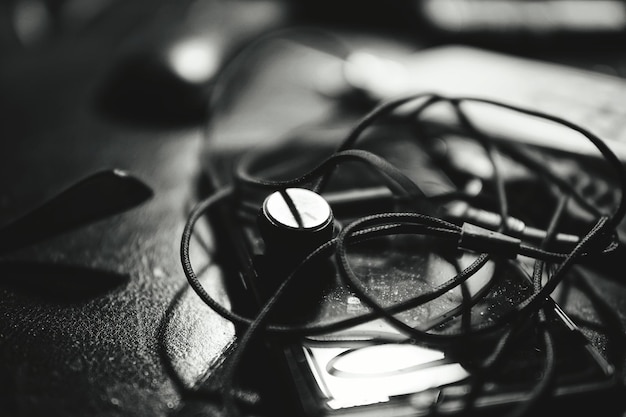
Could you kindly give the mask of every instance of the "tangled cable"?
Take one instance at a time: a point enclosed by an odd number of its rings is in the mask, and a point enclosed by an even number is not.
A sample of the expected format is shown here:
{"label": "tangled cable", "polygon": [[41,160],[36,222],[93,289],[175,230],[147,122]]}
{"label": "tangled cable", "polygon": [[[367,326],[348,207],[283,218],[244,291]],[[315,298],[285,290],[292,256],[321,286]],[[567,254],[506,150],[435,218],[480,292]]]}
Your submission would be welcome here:
{"label": "tangled cable", "polygon": [[[332,155],[310,171],[296,178],[281,181],[256,178],[249,170],[253,159],[243,160],[234,173],[236,185],[218,191],[195,206],[188,218],[181,239],[181,260],[183,269],[190,285],[204,303],[228,320],[247,329],[241,335],[238,348],[228,360],[223,389],[224,405],[229,415],[236,416],[239,412],[233,396],[237,368],[250,341],[259,334],[299,337],[332,332],[381,318],[408,337],[428,343],[453,343],[470,337],[500,332],[498,342],[481,365],[466,400],[466,407],[470,409],[482,388],[481,381],[505,356],[520,329],[531,320],[537,321],[545,351],[543,378],[530,395],[528,400],[512,410],[511,415],[522,416],[548,392],[555,373],[554,342],[548,327],[543,324],[546,320],[544,308],[546,301],[576,262],[585,257],[600,255],[615,248],[615,229],[626,213],[626,174],[619,159],[601,139],[583,128],[563,119],[535,111],[480,98],[447,98],[441,95],[425,93],[389,101],[380,105],[362,118],[340,144]],[[189,257],[191,235],[197,221],[216,205],[239,204],[246,190],[250,188],[270,192],[296,186],[306,187],[321,193],[333,176],[336,167],[347,162],[361,163],[377,174],[391,192],[415,203],[413,211],[375,213],[358,219],[344,226],[335,237],[313,251],[284,279],[254,317],[246,317],[219,304],[203,288],[195,273]],[[596,224],[566,251],[547,250],[555,237],[568,199],[585,200],[560,182],[556,184],[564,193],[539,246],[530,244],[508,234],[508,207],[504,185],[495,156],[497,150],[492,140],[471,122],[463,109],[463,104],[470,102],[500,107],[524,115],[557,123],[578,132],[593,143],[613,169],[621,192],[621,200],[613,213],[600,215],[588,204],[584,205],[596,218]],[[497,231],[476,230],[468,225],[461,226],[420,211],[427,210],[428,202],[419,186],[396,167],[381,157],[368,151],[354,148],[364,131],[385,116],[390,116],[401,106],[416,105],[407,117],[410,122],[418,124],[424,111],[437,103],[449,103],[466,132],[483,146],[493,166],[496,195],[501,222]],[[383,306],[369,294],[351,265],[347,248],[377,237],[402,234],[431,235],[455,243],[458,249],[481,253],[472,263],[450,279],[434,288],[391,306]],[[458,332],[446,331],[435,333],[415,328],[396,317],[398,313],[423,305],[465,282],[492,259],[513,258],[519,255],[534,258],[531,294],[496,320]],[[330,323],[302,325],[271,322],[270,317],[280,299],[301,276],[300,272],[310,264],[333,254],[342,284],[351,290],[371,311],[358,316],[340,319]],[[545,262],[556,263],[556,267],[544,285]],[[459,195],[449,195],[453,199]]]}

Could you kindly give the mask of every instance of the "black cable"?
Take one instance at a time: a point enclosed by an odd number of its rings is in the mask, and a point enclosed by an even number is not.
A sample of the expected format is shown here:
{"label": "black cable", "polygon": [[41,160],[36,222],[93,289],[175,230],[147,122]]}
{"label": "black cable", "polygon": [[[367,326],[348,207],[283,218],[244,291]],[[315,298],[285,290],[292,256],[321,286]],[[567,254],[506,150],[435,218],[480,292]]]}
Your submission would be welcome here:
{"label": "black cable", "polygon": [[[344,282],[357,293],[367,305],[388,321],[419,340],[446,341],[459,340],[464,335],[444,332],[437,334],[427,333],[414,328],[410,328],[397,320],[393,315],[396,311],[380,306],[377,302],[367,295],[366,290],[359,284],[359,279],[352,269],[349,262],[346,247],[350,242],[351,235],[360,231],[359,227],[370,229],[398,223],[402,226],[394,233],[409,233],[407,226],[413,221],[424,221],[423,216],[416,213],[385,213],[377,215],[373,215],[357,220],[343,228],[337,237],[336,252],[338,270]],[[533,314],[541,307],[556,285],[563,279],[563,275],[566,270],[581,252],[585,251],[605,224],[607,218],[602,218],[598,224],[569,255],[565,256],[561,268],[556,271],[551,281],[543,288],[497,319],[492,320],[489,324],[475,327],[471,334],[478,335],[483,334],[497,330],[521,316]],[[443,289],[438,287],[426,295],[426,300],[430,301],[433,294],[440,295],[450,288]],[[487,259],[486,254],[476,260],[483,266]],[[459,280],[457,284],[470,277],[461,275]],[[423,294],[415,297],[415,306],[418,300],[422,300]]]}
{"label": "black cable", "polygon": [[607,229],[615,229],[623,219],[626,214],[626,172],[620,160],[616,155],[606,144],[603,140],[591,132],[565,119],[537,111],[520,107],[505,103],[481,98],[464,97],[454,99],[460,103],[465,102],[474,102],[488,104],[517,112],[529,116],[550,121],[564,126],[582,135],[594,145],[615,171],[614,173],[620,187],[621,194],[620,202],[614,213],[610,216]]}
{"label": "black cable", "polygon": [[[180,253],[183,270],[190,285],[203,302],[223,317],[237,325],[248,326],[253,323],[254,319],[240,315],[221,305],[208,294],[199,281],[190,260],[190,238],[194,227],[197,222],[209,209],[233,196],[233,188],[226,188],[197,204],[190,214],[185,225],[182,236]],[[305,326],[276,324],[272,323],[266,327],[266,332],[290,335],[307,335],[320,334],[339,330],[361,324],[378,317],[376,313],[364,313],[362,315],[322,325],[309,325]],[[433,299],[467,279],[481,267],[487,261],[487,255],[478,258],[478,259],[459,274],[446,282],[432,292],[425,293],[413,299],[388,307],[389,312],[400,312],[417,306]],[[356,231],[354,235],[356,241],[401,231],[405,233],[416,231],[415,227],[420,224],[411,225],[415,228],[412,228],[393,223],[386,225],[381,225]],[[416,230],[422,233],[431,232],[439,234],[450,233],[450,229],[432,227]],[[428,216],[418,215],[417,216],[433,220],[434,225],[440,222],[445,225],[443,221]],[[316,259],[321,254],[306,259],[303,263],[309,263]],[[453,229],[458,231],[458,226],[452,225]],[[407,213],[412,216],[417,214]],[[332,244],[337,242],[333,239]],[[394,215],[398,213],[388,213]]]}
{"label": "black cable", "polygon": [[[365,223],[369,223],[366,228],[355,230],[353,234],[361,239],[387,234],[408,233],[424,233],[431,232],[440,235],[444,233],[452,237],[458,237],[459,227],[453,224],[428,216],[415,213],[388,213],[365,218],[343,229],[349,231]],[[190,261],[189,251],[191,235],[196,222],[214,205],[225,200],[233,195],[233,188],[226,188],[197,204],[190,214],[184,228],[181,243],[181,257],[183,269],[191,287],[205,303],[223,317],[237,324],[246,326],[252,324],[254,320],[235,313],[224,307],[216,301],[204,290],[195,273]],[[399,312],[428,302],[464,281],[485,264],[488,258],[483,255],[461,273],[432,291],[418,296],[411,300],[386,308],[391,312]],[[348,327],[368,321],[378,316],[377,314],[364,314],[363,316],[347,319],[324,325],[312,326],[293,326],[273,324],[266,329],[271,332],[286,333],[300,332],[304,334],[317,334]],[[424,225],[418,222],[430,223],[430,228],[415,228]],[[384,224],[380,223],[381,219],[388,222]],[[439,230],[436,226],[442,226]]]}
{"label": "black cable", "polygon": [[496,194],[501,222],[497,231],[508,232],[509,226],[509,213],[504,182],[500,166],[497,161],[498,156],[495,150],[495,146],[491,140],[475,126],[461,109],[459,101],[453,99],[450,101],[454,109],[457,116],[460,120],[462,124],[479,142],[485,150],[488,158],[493,168],[493,178],[496,185]]}
{"label": "black cable", "polygon": [[[423,93],[393,100],[383,103],[366,115],[359,121],[337,148],[337,152],[344,151],[353,147],[356,142],[364,131],[379,119],[388,115],[399,107],[419,99],[426,98],[425,102],[422,106],[425,108],[439,100],[439,96],[431,93]],[[312,189],[318,193],[322,192],[330,178],[333,171],[331,170],[323,176],[317,182]]]}
{"label": "black cable", "polygon": [[[437,98],[425,106],[419,107],[411,117],[418,119],[430,105],[441,102],[448,102],[452,104],[456,113],[464,127],[469,130],[470,136],[487,146],[492,146],[492,140],[483,132],[476,128],[461,108],[462,102],[474,102],[487,104],[517,112],[528,116],[546,120],[565,126],[581,134],[595,146],[615,170],[616,177],[620,186],[621,196],[621,201],[614,215],[613,223],[610,228],[616,227],[622,220],[626,211],[624,200],[626,196],[626,172],[620,160],[608,146],[601,139],[591,132],[565,119],[530,109],[524,108],[501,102],[480,98],[464,97],[448,99],[442,96],[434,96]],[[586,200],[566,181],[553,174],[546,166],[536,159],[522,148],[503,142],[499,142],[498,148],[528,167],[544,176],[562,190],[572,196],[584,208],[597,217],[601,215],[596,207],[592,205]]]}
{"label": "black cable", "polygon": [[[529,394],[529,398],[519,406],[512,411],[508,417],[521,417],[526,415],[531,412],[540,401],[547,396],[554,382],[556,371],[555,346],[554,337],[548,325],[545,308],[542,307],[536,314],[537,327],[543,340],[545,355],[544,369],[541,378],[537,384]],[[570,196],[566,195],[561,198],[548,227],[546,237],[543,241],[541,246],[545,248],[556,235],[558,223],[561,219],[565,211]],[[534,264],[532,281],[534,294],[541,292],[543,272],[545,264],[542,260],[536,260]]]}
{"label": "black cable", "polygon": [[602,215],[599,209],[586,200],[577,189],[566,180],[559,177],[550,170],[543,161],[540,161],[529,152],[522,148],[501,142],[498,147],[501,152],[505,153],[510,157],[524,165],[534,172],[538,173],[542,177],[558,188],[561,192],[569,195],[583,208],[596,217]]}
{"label": "black cable", "polygon": [[249,154],[253,157],[243,158],[236,168],[235,175],[239,187],[253,187],[267,190],[269,192],[294,186],[302,185],[326,176],[337,165],[351,161],[363,163],[374,167],[378,173],[382,175],[391,191],[406,196],[415,198],[424,196],[423,190],[396,167],[384,159],[368,151],[356,149],[350,149],[333,154],[312,170],[296,178],[285,180],[268,180],[254,177],[249,171],[249,165],[254,163],[254,154]]}
{"label": "black cable", "polygon": [[227,367],[224,376],[223,383],[225,406],[229,416],[237,416],[240,414],[237,406],[234,401],[235,395],[234,387],[236,376],[237,367],[241,361],[247,347],[251,342],[257,333],[263,329],[263,325],[267,320],[274,307],[289,286],[298,275],[299,271],[306,266],[309,260],[314,258],[332,246],[333,242],[329,241],[307,256],[303,261],[279,286],[274,293],[263,306],[253,321],[241,337],[239,343],[239,347],[228,359]]}
{"label": "black cable", "polygon": [[[491,353],[476,370],[471,380],[470,389],[465,398],[465,411],[469,411],[475,406],[475,402],[483,391],[486,381],[490,374],[497,372],[497,366],[505,358],[511,347],[512,342],[516,341],[520,330],[533,317],[527,317],[526,320],[520,320],[507,329],[500,337]],[[522,417],[532,411],[539,401],[546,396],[554,380],[556,366],[553,336],[547,327],[545,313],[542,308],[538,313],[538,328],[541,333],[546,354],[543,376],[528,395],[528,399],[515,407],[505,416],[509,417]],[[542,243],[543,247],[555,236],[557,223],[564,211],[568,198],[563,198],[553,216],[547,236]],[[540,291],[542,272],[544,266],[543,261],[538,260],[534,265],[532,282],[534,292]]]}
{"label": "black cable", "polygon": [[216,76],[209,94],[208,117],[209,122],[221,111],[224,105],[224,97],[228,91],[229,100],[235,90],[231,85],[233,78],[244,68],[254,68],[254,65],[247,65],[261,47],[275,41],[301,42],[303,45],[308,43],[312,47],[341,59],[345,60],[352,51],[342,38],[330,31],[310,26],[295,26],[291,27],[285,27],[262,34],[234,53]]}
{"label": "black cable", "polygon": [[[463,237],[464,230],[453,224],[419,213],[383,213],[362,218],[344,227],[337,237],[321,246],[304,260],[269,299],[254,320],[241,316],[221,306],[206,293],[198,281],[189,259],[189,240],[194,226],[200,217],[214,205],[231,199],[235,195],[233,187],[220,191],[197,206],[190,215],[185,227],[181,244],[181,257],[183,268],[191,286],[206,304],[231,321],[247,326],[239,347],[229,363],[228,379],[225,385],[225,405],[230,412],[236,413],[236,407],[230,396],[236,368],[250,340],[260,332],[290,335],[317,334],[340,329],[381,316],[399,330],[420,340],[433,341],[455,341],[468,336],[467,331],[460,334],[443,332],[439,334],[420,331],[397,319],[394,314],[426,303],[464,282],[487,263],[489,256],[482,253],[473,263],[444,284],[403,302],[384,307],[369,296],[348,262],[347,247],[375,237],[417,233],[428,234],[450,239]],[[560,118],[506,104],[475,98],[462,98],[446,99],[436,94],[419,94],[384,103],[365,116],[355,127],[338,148],[337,152],[313,170],[297,178],[284,181],[270,181],[254,178],[244,169],[237,172],[238,183],[261,188],[283,189],[288,186],[312,183],[313,190],[322,191],[337,164],[352,160],[366,163],[381,172],[391,190],[405,193],[413,197],[424,197],[418,186],[385,160],[363,150],[350,150],[364,130],[380,118],[390,114],[399,107],[417,100],[426,99],[416,111],[417,115],[434,103],[445,101],[451,102],[462,120],[466,119],[460,103],[471,101],[499,106],[513,111],[559,123],[580,133],[589,139],[616,170],[616,175],[621,186],[622,196],[619,204],[612,215],[600,217],[595,226],[567,253],[550,252],[521,242],[516,247],[517,253],[560,263],[545,286],[541,287],[541,278],[544,267],[542,260],[536,262],[533,277],[533,293],[494,322],[474,328],[470,334],[475,336],[504,328],[504,335],[485,364],[490,366],[498,361],[513,339],[514,331],[504,325],[522,322],[539,313],[540,328],[545,319],[542,309],[546,300],[578,258],[587,254],[606,250],[606,238],[626,214],[626,175],[618,159],[600,139],[584,129]],[[373,312],[325,325],[302,326],[298,325],[283,325],[267,322],[271,311],[299,270],[320,257],[328,255],[334,251],[341,278]],[[544,377],[531,396],[532,401],[513,412],[522,415],[530,409],[534,400],[546,392],[553,377],[554,365],[553,341],[549,332],[542,330],[546,359]],[[508,216],[503,182],[497,188],[501,220],[501,231],[505,231]],[[502,181],[497,169],[495,149],[485,140],[494,169],[496,181]],[[554,235],[556,226],[551,225],[546,237],[546,242]],[[474,130],[468,118],[464,127]],[[602,239],[599,246],[596,241]]]}
{"label": "black cable", "polygon": [[[203,302],[223,317],[239,326],[248,326],[253,323],[254,319],[240,315],[223,306],[210,296],[202,286],[191,264],[190,257],[190,241],[193,229],[198,220],[210,209],[219,203],[223,203],[234,195],[233,188],[225,188],[197,204],[188,217],[182,234],[180,254],[183,270],[190,285]],[[372,313],[367,313],[360,316],[337,321],[329,324],[304,326],[275,324],[268,325],[266,330],[273,333],[292,334],[319,334],[343,329],[369,321],[378,316]],[[362,230],[354,234],[362,239],[381,234],[385,229],[390,233],[399,226],[391,224],[386,229],[380,227]],[[399,303],[390,307],[390,311],[400,311],[415,307],[412,302]],[[461,278],[457,276],[443,285],[447,288],[453,288]],[[464,274],[469,274],[480,266],[475,263],[464,270]],[[304,261],[308,263],[315,259],[319,254]],[[437,297],[434,295],[426,294],[425,297]]]}

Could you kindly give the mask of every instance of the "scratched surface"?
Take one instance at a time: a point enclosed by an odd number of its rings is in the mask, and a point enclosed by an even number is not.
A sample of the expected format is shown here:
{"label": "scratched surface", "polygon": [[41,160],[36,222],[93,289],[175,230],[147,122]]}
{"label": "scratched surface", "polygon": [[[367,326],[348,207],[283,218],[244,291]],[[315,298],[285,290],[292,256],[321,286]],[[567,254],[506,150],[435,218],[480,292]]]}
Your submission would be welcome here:
{"label": "scratched surface", "polygon": [[[121,42],[125,27],[121,24],[115,27],[118,33],[97,32],[29,48],[5,48],[0,71],[0,106],[2,117],[0,153],[0,224],[6,224],[86,175],[101,169],[120,168],[135,174],[154,190],[154,198],[131,210],[39,242],[15,252],[3,254],[0,263],[0,414],[7,416],[63,415],[160,416],[177,414],[186,391],[201,379],[232,338],[233,328],[186,293],[172,309],[170,303],[186,284],[177,254],[186,213],[196,197],[197,157],[202,141],[199,125],[157,127],[128,123],[108,117],[96,108],[97,90],[109,68],[107,64]],[[56,283],[47,282],[46,268],[72,265],[74,276],[56,276]],[[29,273],[1,266],[7,260],[42,266]],[[65,291],[63,285],[72,280],[82,282],[89,292]],[[209,288],[218,286],[219,275],[208,273],[202,278]],[[195,259],[199,268],[206,265],[209,259],[198,249]]]}

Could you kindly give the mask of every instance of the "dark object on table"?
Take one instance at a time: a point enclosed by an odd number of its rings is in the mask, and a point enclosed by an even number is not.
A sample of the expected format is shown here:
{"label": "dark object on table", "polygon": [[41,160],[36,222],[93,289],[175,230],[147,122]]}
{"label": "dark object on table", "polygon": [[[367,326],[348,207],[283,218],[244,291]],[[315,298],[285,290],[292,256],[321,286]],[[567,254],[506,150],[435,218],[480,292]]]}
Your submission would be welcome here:
{"label": "dark object on table", "polygon": [[149,199],[153,194],[152,190],[145,183],[125,172],[118,170],[111,170],[97,173],[80,181],[41,206],[27,214],[0,230],[0,252],[14,250],[40,240],[129,209]]}
{"label": "dark object on table", "polygon": [[225,65],[241,47],[252,39],[284,23],[289,10],[279,1],[254,1],[242,0],[231,2],[200,2],[187,6],[188,16],[179,22],[170,30],[159,29],[146,38],[138,37],[124,45],[120,54],[103,80],[98,93],[97,104],[104,113],[119,119],[146,124],[170,125],[181,125],[201,122],[206,116],[209,95],[215,78]]}

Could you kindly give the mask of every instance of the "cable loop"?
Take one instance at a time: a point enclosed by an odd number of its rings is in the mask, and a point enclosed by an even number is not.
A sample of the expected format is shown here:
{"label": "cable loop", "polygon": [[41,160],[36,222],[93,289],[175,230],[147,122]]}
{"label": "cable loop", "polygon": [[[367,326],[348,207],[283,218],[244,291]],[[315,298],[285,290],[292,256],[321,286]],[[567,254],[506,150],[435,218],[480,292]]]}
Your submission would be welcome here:
{"label": "cable loop", "polygon": [[[537,322],[546,355],[544,377],[530,397],[535,398],[545,393],[554,375],[554,343],[549,327],[542,324],[545,320],[544,306],[551,293],[565,278],[567,272],[582,258],[610,252],[617,247],[615,230],[626,214],[626,172],[618,158],[602,140],[589,131],[566,120],[540,112],[482,98],[464,97],[447,98],[439,94],[423,93],[384,102],[362,118],[338,146],[333,154],[311,170],[295,178],[276,180],[259,178],[251,172],[263,155],[247,155],[235,169],[235,186],[221,190],[196,205],[187,219],[181,241],[181,264],[190,286],[207,305],[229,321],[245,327],[240,346],[229,367],[226,396],[230,411],[234,410],[230,391],[236,368],[244,351],[252,339],[259,334],[299,337],[336,331],[380,318],[407,336],[419,341],[431,343],[459,342],[473,336],[498,333],[500,337],[480,369],[479,375],[489,375],[511,347],[519,329],[533,320]],[[307,186],[321,194],[338,166],[350,162],[363,164],[378,174],[384,184],[394,195],[406,197],[415,201],[429,201],[418,185],[387,160],[369,151],[353,148],[365,130],[402,106],[417,104],[410,116],[417,125],[425,110],[438,103],[447,103],[452,106],[465,130],[484,147],[494,168],[498,209],[500,220],[499,230],[481,230],[466,225],[461,226],[430,215],[433,211],[377,213],[357,219],[343,226],[336,237],[320,246],[306,257],[286,278],[264,304],[256,317],[244,317],[219,304],[204,290],[195,273],[189,257],[190,242],[196,222],[214,206],[230,203],[236,206],[235,197],[244,198],[247,190],[272,191],[295,186]],[[463,110],[463,104],[472,102],[495,106],[525,115],[550,121],[567,127],[583,135],[593,144],[612,167],[621,191],[621,199],[611,215],[599,216],[594,226],[567,251],[550,251],[545,248],[557,237],[557,225],[565,213],[565,205],[570,196],[575,199],[583,198],[573,193],[562,199],[539,248],[507,234],[509,221],[508,204],[497,160],[497,150],[491,138],[474,125]],[[350,263],[349,248],[372,239],[403,234],[434,236],[458,245],[451,248],[458,251],[469,250],[476,253],[476,260],[443,283],[408,299],[390,306],[383,306],[371,296]],[[399,319],[397,314],[425,304],[461,285],[491,261],[503,263],[502,258],[514,258],[519,255],[534,258],[532,293],[496,320],[459,331],[444,330],[437,333],[416,328]],[[326,324],[301,325],[293,324],[287,325],[270,321],[270,317],[276,303],[300,277],[299,272],[314,262],[333,256],[341,282],[358,296],[371,311],[360,315]],[[556,263],[556,267],[543,287],[544,262]],[[476,384],[469,396],[470,401],[481,388]],[[529,405],[517,410],[521,414],[526,412]],[[513,268],[515,273],[526,274],[520,270]]]}

